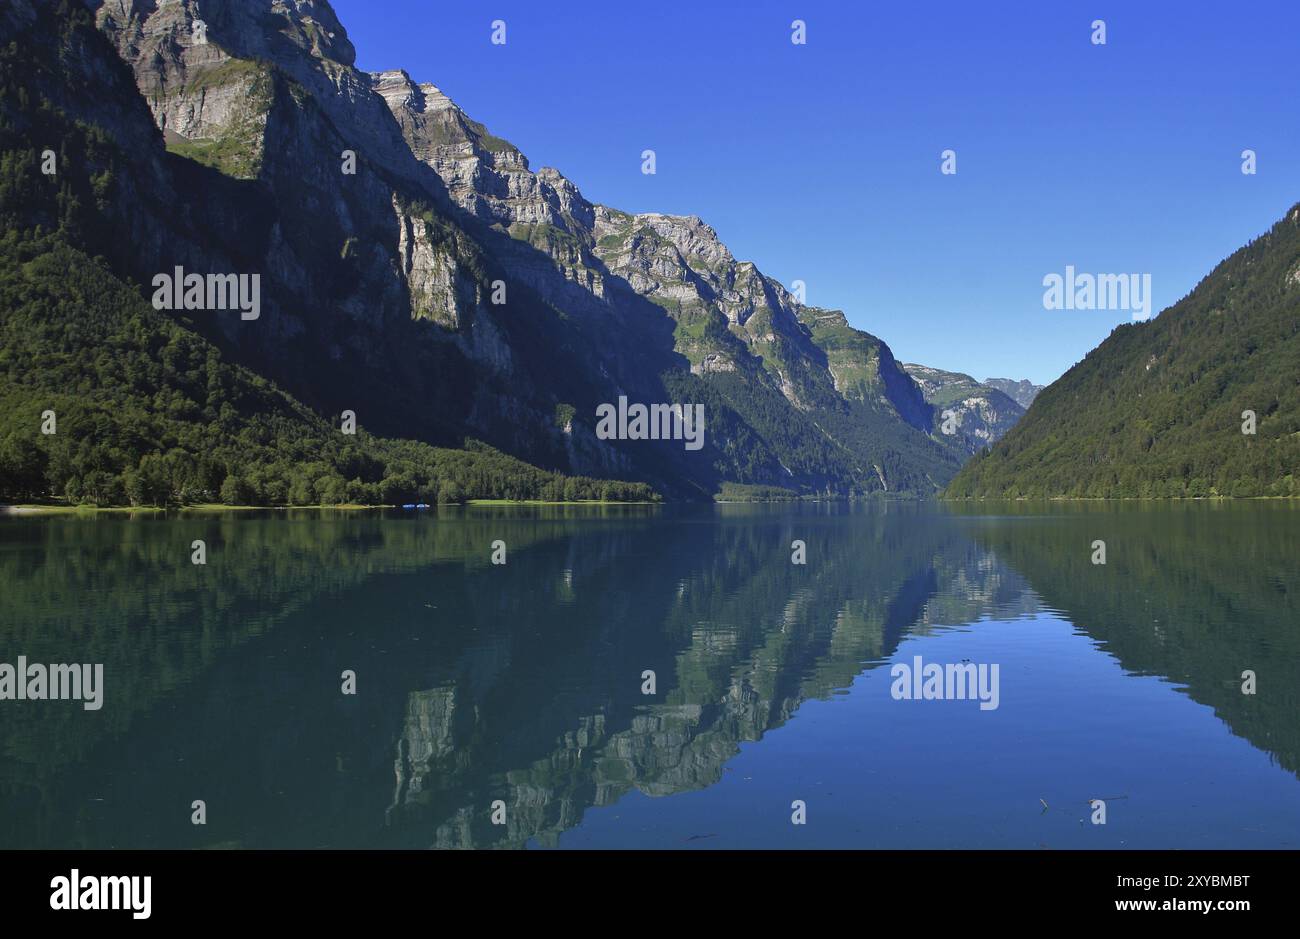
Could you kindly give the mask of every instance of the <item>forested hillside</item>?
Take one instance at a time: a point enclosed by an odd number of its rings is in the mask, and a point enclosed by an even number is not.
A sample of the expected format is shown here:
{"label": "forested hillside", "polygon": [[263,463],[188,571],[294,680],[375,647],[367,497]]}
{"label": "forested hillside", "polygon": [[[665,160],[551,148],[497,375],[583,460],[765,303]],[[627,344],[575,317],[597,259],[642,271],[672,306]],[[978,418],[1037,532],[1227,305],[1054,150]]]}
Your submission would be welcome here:
{"label": "forested hillside", "polygon": [[[111,236],[109,220],[125,155],[103,132],[68,120],[22,85],[13,71],[18,49],[0,50],[0,363],[0,502],[65,498],[73,503],[159,505],[222,501],[231,504],[292,504],[456,502],[471,498],[648,500],[658,497],[644,484],[567,477],[544,471],[470,440],[461,451],[372,436],[363,427],[349,436],[268,381],[228,361],[215,344],[152,308],[142,295],[76,244],[102,244]],[[57,141],[59,173],[52,177],[42,173],[31,139]]]}
{"label": "forested hillside", "polygon": [[1299,205],[1268,231],[1221,263],[1189,295],[1148,322],[1119,326],[1098,348],[1038,395],[1026,415],[997,445],[972,459],[945,490],[948,497],[1121,497],[1300,496],[1300,220]]}

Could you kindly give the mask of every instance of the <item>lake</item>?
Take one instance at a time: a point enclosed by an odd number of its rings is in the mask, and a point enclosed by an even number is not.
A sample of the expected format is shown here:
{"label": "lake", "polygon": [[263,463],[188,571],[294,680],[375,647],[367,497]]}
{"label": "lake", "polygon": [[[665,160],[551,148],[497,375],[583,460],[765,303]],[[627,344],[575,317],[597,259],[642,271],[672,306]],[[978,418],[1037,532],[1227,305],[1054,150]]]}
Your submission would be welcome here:
{"label": "lake", "polygon": [[[839,504],[680,506],[472,506],[424,512],[286,512],[0,519],[0,662],[103,663],[103,707],[88,712],[79,701],[0,700],[0,847],[788,848],[1298,848],[1300,836],[1300,504],[1243,503]],[[992,695],[956,694],[979,669]],[[914,695],[929,664],[943,673],[927,694]],[[192,564],[193,540],[205,541],[206,564]],[[199,799],[207,824],[191,823]]]}

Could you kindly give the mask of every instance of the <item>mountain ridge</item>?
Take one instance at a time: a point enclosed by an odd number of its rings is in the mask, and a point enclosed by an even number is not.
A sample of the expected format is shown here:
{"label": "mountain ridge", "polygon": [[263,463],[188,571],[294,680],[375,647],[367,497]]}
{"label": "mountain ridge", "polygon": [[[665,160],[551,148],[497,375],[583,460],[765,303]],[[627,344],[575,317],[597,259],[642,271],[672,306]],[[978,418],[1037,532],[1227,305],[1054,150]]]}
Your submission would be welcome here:
{"label": "mountain ridge", "polygon": [[[251,325],[230,317],[189,316],[188,323],[240,364],[280,384],[322,415],[350,409],[375,433],[453,446],[469,435],[548,470],[646,482],[675,497],[708,497],[724,482],[777,485],[808,494],[933,494],[953,475],[965,454],[933,430],[933,411],[881,340],[849,327],[843,315],[804,306],[750,262],[736,261],[714,230],[697,217],[626,212],[589,202],[557,169],[531,170],[522,153],[469,117],[431,83],[416,84],[405,71],[360,72],[346,32],[326,2],[262,5],[246,0],[214,0],[203,7],[207,42],[194,42],[192,14],[180,4],[158,6],[139,0],[91,0],[96,27],[130,70],[135,102],[96,49],[70,86],[52,69],[41,80],[62,107],[141,152],[123,183],[116,224],[132,232],[129,256],[107,252],[117,270],[139,283],[177,263],[197,272],[261,270],[266,289],[261,320]],[[595,406],[622,396],[645,401],[698,401],[709,410],[707,443],[700,456],[596,436]],[[93,86],[98,72],[110,75],[94,92],[116,104],[108,118],[78,97],[71,85]],[[5,32],[15,35],[31,24],[31,0],[18,0]],[[340,173],[340,157],[354,154],[355,175]],[[92,37],[66,32],[62,41],[92,46]],[[492,301],[498,282],[509,290],[504,305]]]}
{"label": "mountain ridge", "polygon": [[1036,397],[1046,386],[1035,384],[1026,379],[986,378],[983,384],[1002,392],[1012,399],[1024,409],[1028,408]]}

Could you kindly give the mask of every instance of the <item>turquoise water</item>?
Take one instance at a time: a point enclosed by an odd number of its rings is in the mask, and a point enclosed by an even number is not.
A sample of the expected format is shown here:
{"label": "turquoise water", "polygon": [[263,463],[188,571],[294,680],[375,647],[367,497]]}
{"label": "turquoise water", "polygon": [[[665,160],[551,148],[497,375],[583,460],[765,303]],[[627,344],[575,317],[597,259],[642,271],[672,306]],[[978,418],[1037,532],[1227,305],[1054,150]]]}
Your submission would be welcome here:
{"label": "turquoise water", "polygon": [[[1285,503],[1173,504],[604,507],[473,507],[414,513],[273,513],[155,518],[24,518],[0,520],[0,662],[103,663],[104,707],[88,712],[76,701],[0,701],[0,847],[582,847],[1178,848],[1300,847],[1300,508]],[[898,700],[892,666],[925,663],[998,667],[996,708],[968,699]],[[206,541],[207,565],[191,564],[193,539]],[[207,824],[192,825],[194,800],[204,801]],[[792,541],[804,541],[806,564],[792,564]],[[494,541],[505,542],[506,564],[491,564]],[[344,670],[355,672],[356,694],[342,694]],[[1095,540],[1106,542],[1106,564],[1093,564]],[[1255,672],[1255,694],[1242,693],[1244,670]],[[1105,824],[1094,824],[1095,800],[1105,801]]]}

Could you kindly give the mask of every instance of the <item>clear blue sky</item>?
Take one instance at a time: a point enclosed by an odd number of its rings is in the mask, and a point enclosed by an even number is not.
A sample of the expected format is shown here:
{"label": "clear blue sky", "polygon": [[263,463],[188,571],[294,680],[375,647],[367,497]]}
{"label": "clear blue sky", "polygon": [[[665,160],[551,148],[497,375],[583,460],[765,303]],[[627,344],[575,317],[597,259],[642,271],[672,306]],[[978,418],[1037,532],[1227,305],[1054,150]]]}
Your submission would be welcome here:
{"label": "clear blue sky", "polygon": [[[804,279],[810,304],[844,309],[853,325],[884,338],[900,358],[973,374],[1050,382],[1131,316],[1125,311],[1046,311],[1042,305],[1044,274],[1066,270],[1152,274],[1155,312],[1183,297],[1218,261],[1267,228],[1300,198],[1300,132],[1294,64],[1300,33],[1300,4],[1292,0],[1217,3],[1167,0],[990,2],[675,2],[514,2],[510,0],[333,0],[365,70],[405,68],[416,80],[434,82],[472,116],[523,150],[533,167],[556,166],[591,199],[623,209],[700,215],[734,252],[785,284]],[[957,150],[957,176],[939,174],[940,151]],[[1258,175],[1242,175],[1240,152],[1258,151]],[[658,174],[640,173],[640,152],[656,149]],[[807,21],[807,45],[790,43],[790,22]],[[1092,20],[1107,22],[1107,45],[1090,44]],[[507,22],[507,44],[490,44],[490,22]]]}

